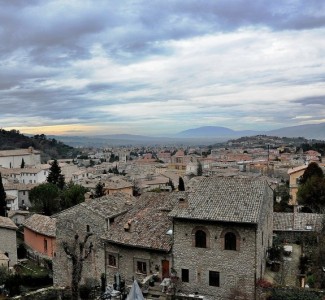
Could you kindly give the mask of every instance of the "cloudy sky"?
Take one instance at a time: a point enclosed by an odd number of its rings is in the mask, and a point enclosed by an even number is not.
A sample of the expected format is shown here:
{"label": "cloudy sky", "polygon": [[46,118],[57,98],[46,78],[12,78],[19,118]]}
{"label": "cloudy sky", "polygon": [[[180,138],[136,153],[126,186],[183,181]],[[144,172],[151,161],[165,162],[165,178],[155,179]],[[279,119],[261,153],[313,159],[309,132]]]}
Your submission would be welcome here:
{"label": "cloudy sky", "polygon": [[25,133],[66,134],[70,135],[127,133],[149,135],[163,135],[197,127],[211,125],[228,127],[235,130],[252,129],[273,129],[288,126],[325,122],[325,1],[318,0],[142,0],[117,1],[113,0],[0,0],[0,127],[7,129],[15,128]]}

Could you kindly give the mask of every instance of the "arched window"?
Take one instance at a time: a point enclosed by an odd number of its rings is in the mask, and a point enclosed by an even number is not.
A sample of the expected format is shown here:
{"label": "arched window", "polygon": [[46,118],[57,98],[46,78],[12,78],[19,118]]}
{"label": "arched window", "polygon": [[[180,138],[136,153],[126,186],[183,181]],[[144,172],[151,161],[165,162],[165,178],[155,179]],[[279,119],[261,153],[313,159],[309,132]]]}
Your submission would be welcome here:
{"label": "arched window", "polygon": [[224,249],[227,250],[237,250],[236,243],[236,235],[232,232],[227,232],[224,237]]}
{"label": "arched window", "polygon": [[195,233],[195,247],[204,248],[208,247],[207,246],[207,244],[206,239],[207,241],[206,233],[202,230],[197,230]]}

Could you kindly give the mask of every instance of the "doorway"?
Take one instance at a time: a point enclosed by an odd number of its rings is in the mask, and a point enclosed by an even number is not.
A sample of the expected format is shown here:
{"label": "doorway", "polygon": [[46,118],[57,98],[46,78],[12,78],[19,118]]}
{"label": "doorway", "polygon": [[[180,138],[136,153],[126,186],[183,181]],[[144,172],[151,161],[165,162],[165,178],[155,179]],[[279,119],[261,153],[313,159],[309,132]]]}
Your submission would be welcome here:
{"label": "doorway", "polygon": [[162,279],[167,278],[169,278],[169,261],[167,260],[162,260]]}

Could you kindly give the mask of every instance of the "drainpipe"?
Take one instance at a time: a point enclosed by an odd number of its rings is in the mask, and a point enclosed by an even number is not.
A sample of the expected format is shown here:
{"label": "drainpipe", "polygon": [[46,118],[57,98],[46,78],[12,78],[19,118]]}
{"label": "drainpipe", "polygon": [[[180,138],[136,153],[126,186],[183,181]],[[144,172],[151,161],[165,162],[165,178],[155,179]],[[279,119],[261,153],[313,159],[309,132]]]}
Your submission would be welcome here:
{"label": "drainpipe", "polygon": [[173,217],[172,228],[172,243],[171,252],[172,264],[172,268],[174,268],[174,248],[173,250],[174,246],[174,233],[175,235],[174,230],[174,219]]}
{"label": "drainpipe", "polygon": [[258,225],[256,225],[255,236],[255,262],[254,279],[254,283],[255,281],[254,288],[254,299],[256,300],[256,290],[257,276],[256,271],[257,273],[257,233]]}

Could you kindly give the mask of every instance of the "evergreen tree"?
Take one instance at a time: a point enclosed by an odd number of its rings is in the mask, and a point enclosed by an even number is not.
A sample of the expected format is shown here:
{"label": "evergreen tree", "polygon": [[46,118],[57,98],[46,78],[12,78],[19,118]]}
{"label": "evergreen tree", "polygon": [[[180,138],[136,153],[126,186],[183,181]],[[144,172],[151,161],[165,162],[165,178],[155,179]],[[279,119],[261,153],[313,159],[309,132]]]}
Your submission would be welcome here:
{"label": "evergreen tree", "polygon": [[61,196],[61,210],[66,209],[73,206],[85,201],[85,194],[88,190],[88,189],[80,185],[70,182],[64,190],[62,191]]}
{"label": "evergreen tree", "polygon": [[115,168],[113,168],[113,173],[115,174],[119,174],[118,168],[116,164]]}
{"label": "evergreen tree", "polygon": [[318,213],[323,211],[325,207],[325,179],[317,176],[312,176],[303,184],[299,185],[297,196],[299,204],[300,204],[304,205],[308,207],[314,212]]}
{"label": "evergreen tree", "polygon": [[105,195],[104,190],[104,185],[100,182],[96,185],[95,192],[95,198],[97,198],[101,197]]}
{"label": "evergreen tree", "polygon": [[299,203],[306,206],[314,212],[320,212],[324,210],[325,206],[325,180],[324,175],[322,170],[317,163],[313,162],[308,165],[308,166],[303,174],[300,179],[300,183],[297,194],[297,198]]}
{"label": "evergreen tree", "polygon": [[316,176],[320,178],[324,178],[324,175],[322,170],[316,162],[311,162],[308,166],[303,174],[300,179],[300,184],[305,184],[310,177]]}
{"label": "evergreen tree", "polygon": [[3,185],[2,181],[1,172],[0,174],[0,216],[1,216],[5,217],[7,213],[7,209],[6,194]]}
{"label": "evergreen tree", "polygon": [[20,168],[24,168],[25,166],[25,162],[23,157],[22,160]]}
{"label": "evergreen tree", "polygon": [[47,178],[47,182],[50,183],[54,184],[62,190],[65,184],[64,174],[61,174],[61,169],[59,165],[58,164],[57,160],[54,160],[51,164],[50,171],[49,169],[49,174]]}
{"label": "evergreen tree", "polygon": [[29,197],[32,204],[32,209],[37,212],[49,216],[60,211],[60,205],[59,190],[57,186],[51,183],[43,183],[33,188],[30,192],[30,193]]}
{"label": "evergreen tree", "polygon": [[176,190],[175,189],[175,187],[172,180],[170,178],[168,184],[170,186],[172,191]]}
{"label": "evergreen tree", "polygon": [[185,185],[182,177],[179,177],[179,181],[178,190],[181,191],[185,191]]}
{"label": "evergreen tree", "polygon": [[203,172],[202,165],[200,161],[198,161],[197,170],[197,174],[198,176],[202,176]]}

